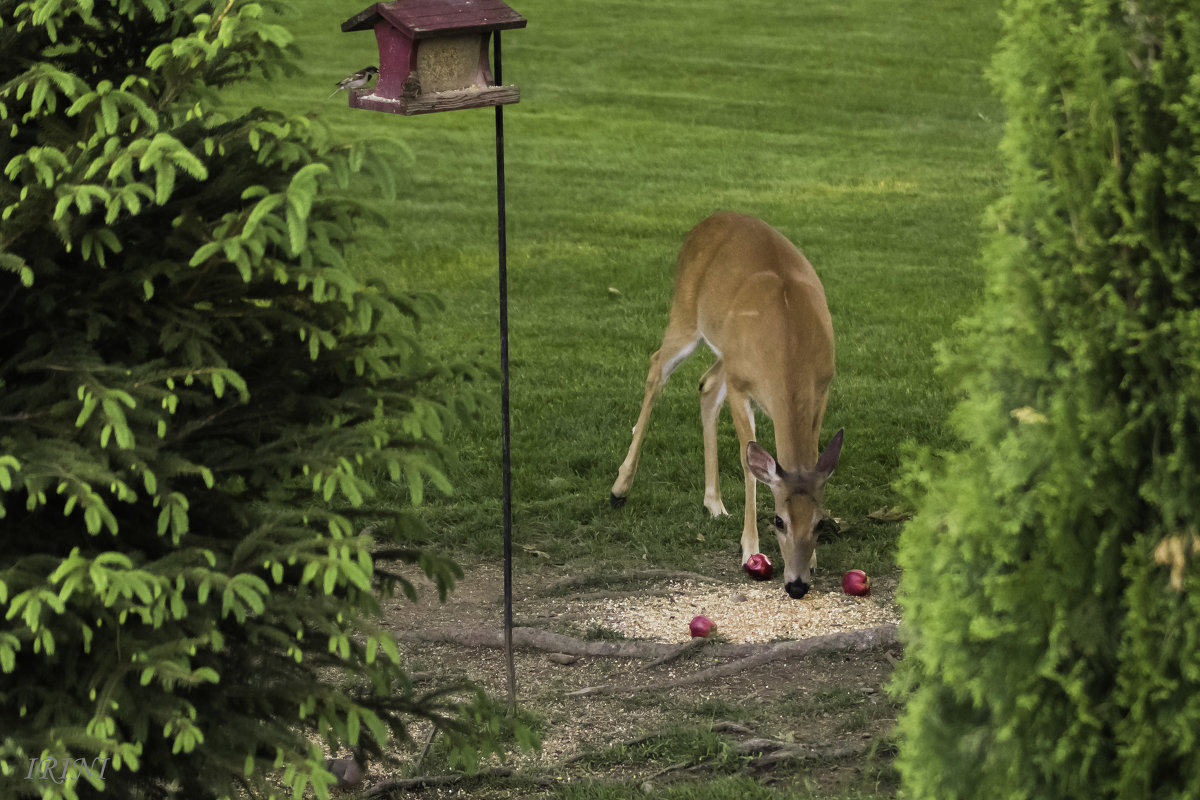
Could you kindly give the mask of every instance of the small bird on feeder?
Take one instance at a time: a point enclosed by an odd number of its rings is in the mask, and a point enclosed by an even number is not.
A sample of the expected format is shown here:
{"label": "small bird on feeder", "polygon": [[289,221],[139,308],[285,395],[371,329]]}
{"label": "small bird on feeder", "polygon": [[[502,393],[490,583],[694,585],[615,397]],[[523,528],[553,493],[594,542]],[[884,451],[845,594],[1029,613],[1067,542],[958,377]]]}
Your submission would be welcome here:
{"label": "small bird on feeder", "polygon": [[413,99],[418,97],[422,92],[419,77],[417,73],[414,71],[407,76],[402,84],[402,97],[406,99]]}
{"label": "small bird on feeder", "polygon": [[379,72],[376,66],[368,66],[341,80],[333,92],[329,95],[328,99],[334,96],[338,91],[356,89],[363,87]]}
{"label": "small bird on feeder", "polygon": [[353,756],[349,758],[326,759],[323,766],[336,778],[335,788],[346,789],[358,785],[367,773],[366,758],[362,750],[356,748],[352,751]]}

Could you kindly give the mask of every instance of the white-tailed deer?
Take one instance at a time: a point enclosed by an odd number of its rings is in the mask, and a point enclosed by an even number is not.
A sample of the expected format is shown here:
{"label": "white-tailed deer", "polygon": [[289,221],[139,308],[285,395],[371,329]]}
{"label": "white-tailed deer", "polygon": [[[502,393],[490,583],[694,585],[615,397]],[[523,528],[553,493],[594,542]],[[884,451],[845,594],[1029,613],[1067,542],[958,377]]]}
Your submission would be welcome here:
{"label": "white-tailed deer", "polygon": [[[756,479],[770,487],[775,501],[775,528],[784,562],[785,591],[793,598],[800,598],[809,590],[824,486],[837,465],[844,435],[840,429],[819,456],[818,440],[834,369],[834,343],[832,325],[822,284],[805,256],[785,237],[758,218],[721,211],[700,223],[689,233],[679,254],[671,309],[661,348],[652,355],[644,399],[629,450],[612,488],[612,506],[623,505],[633,483],[652,408],[670,373],[704,340],[718,357],[700,381],[705,470],[705,506],[714,517],[727,514],[720,495],[717,453],[717,422],[721,404],[727,397],[740,444],[746,497],[741,563],[759,551],[755,501]],[[774,421],[777,459],[756,443],[753,401]]]}

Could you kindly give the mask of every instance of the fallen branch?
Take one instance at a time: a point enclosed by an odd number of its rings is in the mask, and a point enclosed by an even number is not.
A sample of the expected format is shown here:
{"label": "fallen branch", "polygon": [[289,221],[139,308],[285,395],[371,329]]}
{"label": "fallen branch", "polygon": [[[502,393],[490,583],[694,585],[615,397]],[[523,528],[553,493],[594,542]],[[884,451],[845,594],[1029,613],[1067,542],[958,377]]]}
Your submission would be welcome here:
{"label": "fallen branch", "polygon": [[636,686],[627,684],[595,686],[568,693],[566,697],[578,697],[601,694],[631,693],[676,688],[723,678],[781,659],[805,656],[817,652],[842,651],[862,651],[893,644],[896,640],[897,626],[889,624],[860,630],[842,632],[800,640],[775,643],[765,649],[743,658],[671,680],[644,683]]}

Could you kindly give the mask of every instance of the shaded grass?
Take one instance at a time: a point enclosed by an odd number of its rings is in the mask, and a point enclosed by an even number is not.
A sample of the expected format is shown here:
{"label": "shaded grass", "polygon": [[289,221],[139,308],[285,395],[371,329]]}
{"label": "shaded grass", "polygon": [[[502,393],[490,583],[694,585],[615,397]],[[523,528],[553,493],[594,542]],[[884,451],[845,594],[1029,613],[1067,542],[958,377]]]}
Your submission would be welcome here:
{"label": "shaded grass", "polygon": [[678,727],[631,745],[620,743],[580,759],[581,766],[592,768],[629,766],[633,763],[642,764],[667,765],[673,764],[704,765],[706,770],[712,772],[731,772],[740,770],[750,758],[739,754],[728,739],[710,730],[692,727]]}
{"label": "shaded grass", "polygon": [[[834,787],[821,785],[801,772],[795,775],[783,776],[776,770],[766,779],[743,774],[753,756],[738,752],[728,739],[704,729],[680,727],[634,745],[618,745],[582,758],[582,767],[596,769],[641,769],[653,777],[648,781],[637,779],[621,782],[585,780],[554,788],[550,796],[566,800],[624,798],[651,793],[655,796],[685,800],[705,800],[709,798],[737,798],[744,800],[787,798],[845,798],[878,797],[895,789],[895,775],[885,754],[871,754],[863,758],[845,785]],[[691,775],[690,779],[680,779],[680,770]]]}
{"label": "shaded grass", "polygon": [[[753,779],[744,777],[722,776],[699,783],[692,783],[664,787],[655,792],[655,796],[672,800],[725,800],[730,797],[742,800],[773,800],[782,796],[797,797],[792,793],[784,794],[761,785]],[[636,786],[585,783],[558,787],[551,796],[565,800],[624,800],[641,793]]]}
{"label": "shaded grass", "polygon": [[[659,403],[629,506],[614,513],[606,500],[640,403],[647,361],[665,326],[675,254],[686,230],[715,209],[730,208],[760,215],[801,245],[825,283],[837,335],[838,367],[822,439],[845,426],[847,447],[825,500],[851,530],[821,549],[825,568],[890,569],[897,527],[865,524],[868,511],[901,502],[892,489],[905,441],[947,447],[948,391],[934,373],[933,346],[978,299],[981,281],[975,262],[982,210],[999,192],[1000,111],[981,74],[998,30],[995,0],[825,0],[785,5],[765,0],[575,3],[523,0],[513,5],[531,21],[528,29],[504,34],[505,78],[522,87],[522,102],[506,110],[515,513],[517,538],[559,563],[636,561],[684,569],[705,568],[718,553],[735,570],[742,481],[729,414],[722,417],[720,464],[729,519],[711,521],[703,511],[700,427],[695,385],[712,357],[699,354],[679,368]],[[338,32],[362,3],[301,1],[290,21],[306,54],[302,74],[285,85],[245,87],[241,100],[316,111],[335,135],[395,141],[403,181],[396,199],[377,201],[390,222],[384,230],[367,230],[352,256],[357,269],[403,289],[437,291],[449,309],[422,333],[435,352],[497,359],[493,114],[484,110],[408,118],[345,109],[345,99],[323,100],[338,78],[375,60],[373,36]],[[453,430],[455,495],[425,506],[431,541],[470,558],[499,558],[499,406]],[[385,502],[405,503],[404,488],[380,486]],[[769,422],[760,419],[760,440],[774,441]],[[769,499],[760,491],[760,517],[770,519]],[[764,549],[775,552],[765,523]]]}

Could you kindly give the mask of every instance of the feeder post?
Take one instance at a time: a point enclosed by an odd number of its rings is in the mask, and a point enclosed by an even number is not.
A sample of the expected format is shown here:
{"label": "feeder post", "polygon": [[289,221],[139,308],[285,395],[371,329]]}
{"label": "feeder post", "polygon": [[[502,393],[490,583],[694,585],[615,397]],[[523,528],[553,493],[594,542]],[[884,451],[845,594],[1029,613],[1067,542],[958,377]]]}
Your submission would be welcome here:
{"label": "feeder post", "polygon": [[[489,106],[495,107],[500,315],[502,493],[504,581],[504,636],[510,711],[515,713],[516,699],[515,663],[512,640],[512,513],[505,188],[503,125],[503,105],[520,102],[519,88],[502,84],[500,31],[524,28],[528,21],[502,0],[397,0],[374,3],[341,24],[342,32],[375,31],[379,62],[377,83],[347,91],[349,107],[407,116]],[[488,65],[489,37],[493,47],[494,69]]]}
{"label": "feeder post", "polygon": [[[498,256],[500,335],[502,467],[502,506],[504,581],[504,639],[510,712],[515,712],[516,702],[515,660],[513,651],[512,568],[513,555],[512,548],[511,433],[509,394],[510,395],[508,337],[506,228],[503,105],[495,105],[495,118],[498,228]],[[497,84],[502,85],[501,31],[497,30],[493,34],[493,70]]]}

